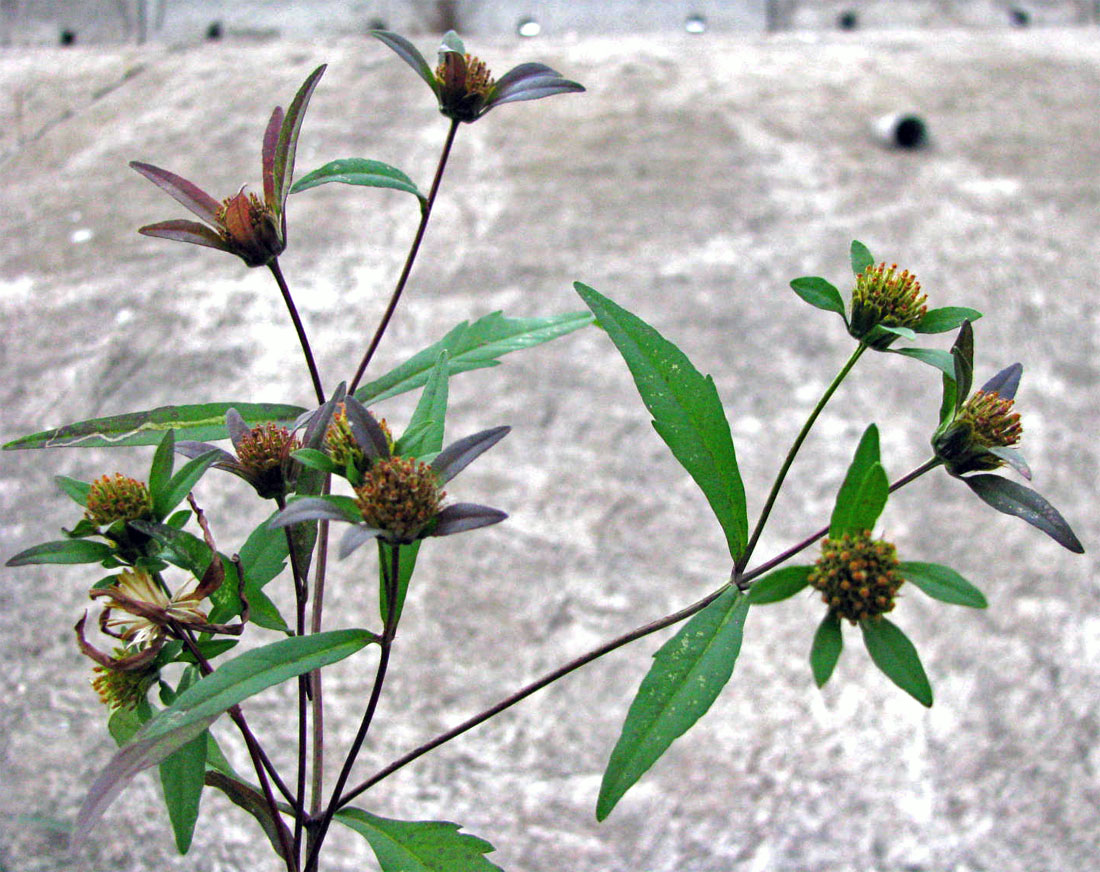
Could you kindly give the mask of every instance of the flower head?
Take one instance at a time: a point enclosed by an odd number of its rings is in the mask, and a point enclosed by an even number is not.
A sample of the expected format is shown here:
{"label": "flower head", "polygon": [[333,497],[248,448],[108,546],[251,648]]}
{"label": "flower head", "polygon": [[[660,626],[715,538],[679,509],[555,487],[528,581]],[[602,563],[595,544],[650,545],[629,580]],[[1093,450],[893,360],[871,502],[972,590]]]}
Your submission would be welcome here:
{"label": "flower head", "polygon": [[438,63],[434,71],[415,46],[398,34],[381,30],[370,32],[395,52],[426,82],[436,96],[441,113],[456,122],[473,122],[496,106],[504,103],[538,99],[561,93],[585,91],[584,87],[575,82],[564,79],[559,73],[541,63],[524,63],[512,69],[495,81],[483,61],[467,53],[461,39],[451,30],[445,35],[439,49]]}
{"label": "flower head", "polygon": [[129,165],[162,189],[206,223],[177,219],[140,227],[141,234],[211,247],[239,256],[249,267],[268,265],[285,250],[287,233],[285,206],[292,182],[297,140],[305,110],[311,95],[326,67],[320,66],[308,77],[298,92],[285,115],[279,106],[273,111],[264,135],[262,150],[263,199],[243,189],[220,202],[186,179],[150,164],[134,161]]}
{"label": "flower head", "polygon": [[856,284],[852,292],[849,331],[852,336],[879,350],[884,349],[898,338],[898,334],[889,331],[875,330],[882,327],[912,329],[918,326],[927,313],[927,298],[915,276],[905,269],[898,273],[896,264],[887,267],[884,262],[876,266],[869,266],[856,277]]}
{"label": "flower head", "polygon": [[90,592],[91,598],[103,598],[107,600],[100,624],[105,633],[121,640],[130,648],[137,650],[158,646],[162,642],[168,626],[174,622],[183,626],[199,626],[207,624],[207,615],[200,607],[201,597],[195,588],[186,586],[174,595],[169,595],[145,569],[124,570],[109,587],[93,588]]}
{"label": "flower head", "polygon": [[209,452],[219,452],[218,459],[213,463],[214,467],[233,473],[251,484],[262,499],[280,499],[292,490],[298,466],[290,455],[302,445],[289,429],[269,422],[250,428],[236,409],[230,408],[226,414],[226,427],[237,456],[208,443],[187,441],[176,442],[176,450],[188,457],[198,457]]}
{"label": "flower head", "polygon": [[897,591],[904,579],[898,573],[899,563],[894,545],[884,540],[872,540],[868,530],[852,533],[845,533],[838,539],[827,538],[822,541],[822,553],[808,577],[810,585],[821,593],[823,601],[841,617],[853,624],[889,612],[894,608]]}
{"label": "flower head", "polygon": [[154,666],[141,665],[136,668],[127,668],[117,665],[125,662],[132,652],[123,647],[115,650],[112,664],[98,663],[93,668],[93,677],[90,683],[102,701],[111,711],[120,710],[133,710],[146,700],[148,690],[156,680],[159,672]]}
{"label": "flower head", "polygon": [[[326,452],[339,469],[345,470],[350,466],[361,473],[369,469],[369,460],[360,447],[352,431],[345,401],[341,401],[336,404],[324,436],[324,446]],[[393,438],[385,419],[377,420],[379,428],[383,432],[388,448],[392,452],[394,445]]]}
{"label": "flower head", "polygon": [[445,536],[497,523],[508,517],[503,511],[467,502],[443,506],[444,493],[442,487],[475,459],[499,441],[510,431],[509,427],[499,427],[477,433],[451,444],[428,462],[416,458],[394,454],[394,443],[382,426],[353,396],[347,396],[339,416],[334,416],[340,447],[350,456],[361,457],[363,471],[352,480],[356,495],[354,499],[339,497],[304,498],[292,502],[270,522],[273,527],[284,527],[305,521],[330,520],[346,522],[352,525],[341,541],[339,552],[342,558],[369,540],[377,538],[391,544],[408,544],[429,536]]}
{"label": "flower head", "polygon": [[98,527],[106,527],[118,521],[128,521],[149,518],[153,512],[153,502],[148,487],[142,482],[117,473],[113,476],[105,475],[91,483],[87,496],[85,516],[91,523]]}

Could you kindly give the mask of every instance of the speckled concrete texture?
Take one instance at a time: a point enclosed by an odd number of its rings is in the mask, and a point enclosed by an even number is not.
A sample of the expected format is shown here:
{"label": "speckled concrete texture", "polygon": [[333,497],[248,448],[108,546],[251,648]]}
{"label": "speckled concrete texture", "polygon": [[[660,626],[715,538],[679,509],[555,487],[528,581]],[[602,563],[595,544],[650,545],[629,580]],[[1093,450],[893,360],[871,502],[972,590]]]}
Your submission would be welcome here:
{"label": "speckled concrete texture", "polygon": [[[593,813],[601,772],[649,659],[667,632],[613,654],[392,776],[363,798],[365,807],[393,818],[454,820],[497,846],[491,858],[508,872],[1058,872],[1091,868],[1100,852],[1100,600],[1096,580],[1097,223],[1100,200],[1100,45],[1093,30],[1051,30],[975,35],[958,32],[492,41],[473,46],[498,72],[524,59],[543,60],[589,86],[588,94],[502,107],[461,133],[408,295],[374,365],[378,374],[465,319],[500,309],[517,318],[581,309],[570,283],[581,279],[649,320],[713,375],[727,407],[752,510],[758,509],[787,443],[851,347],[838,319],[807,307],[787,289],[790,278],[816,273],[846,284],[849,240],[916,270],[934,305],[972,305],[988,314],[977,326],[978,380],[1019,359],[1026,368],[1019,399],[1036,487],[1062,509],[1091,553],[1075,557],[1021,522],[995,514],[941,473],[898,493],[881,522],[906,560],[941,560],[985,590],[991,607],[981,614],[906,594],[895,618],[918,644],[937,697],[925,711],[873,669],[855,634],[825,691],[814,689],[806,656],[821,605],[808,597],[752,611],[734,680],[709,713],[599,825]],[[422,82],[379,44],[347,38],[323,44],[226,42],[183,49],[13,50],[0,55],[0,184],[1,439],[88,417],[208,399],[309,402],[309,386],[271,278],[219,253],[140,237],[134,228],[184,212],[125,165],[134,158],[171,168],[221,197],[258,180],[262,125],[318,62],[331,64],[311,104],[298,155],[300,172],[337,157],[366,156],[399,165],[426,188],[446,128]],[[512,514],[506,525],[424,547],[380,717],[357,773],[360,777],[570,657],[699,598],[728,576],[728,556],[702,497],[667,454],[608,338],[594,328],[452,380],[449,438],[505,422],[515,431],[449,487],[455,499],[490,502]],[[71,631],[97,572],[67,567],[0,570],[0,868],[8,872],[277,869],[254,823],[218,795],[206,795],[192,855],[176,857],[153,777],[144,774],[120,797],[79,858],[66,853],[64,830],[113,746]],[[291,199],[290,247],[282,260],[330,385],[350,373],[379,315],[417,221],[416,203],[400,193],[329,187]],[[879,421],[887,470],[896,477],[924,460],[939,403],[937,374],[912,360],[877,355],[857,368],[806,445],[759,551],[764,559],[822,524],[861,429]],[[48,539],[77,517],[50,477],[145,472],[150,450],[7,453],[0,457],[0,555]],[[326,683],[332,756],[354,733],[375,661],[367,654],[334,667]],[[328,593],[328,628],[374,622],[373,568],[364,555],[335,566]],[[197,492],[226,551],[263,517],[228,476],[208,476]],[[245,709],[283,768],[293,760],[288,694],[275,690],[248,702]],[[868,134],[873,119],[896,110],[921,113],[933,140],[919,153],[884,150]],[[374,869],[360,838],[334,833],[324,872]],[[400,428],[412,408],[408,396],[378,408]]]}

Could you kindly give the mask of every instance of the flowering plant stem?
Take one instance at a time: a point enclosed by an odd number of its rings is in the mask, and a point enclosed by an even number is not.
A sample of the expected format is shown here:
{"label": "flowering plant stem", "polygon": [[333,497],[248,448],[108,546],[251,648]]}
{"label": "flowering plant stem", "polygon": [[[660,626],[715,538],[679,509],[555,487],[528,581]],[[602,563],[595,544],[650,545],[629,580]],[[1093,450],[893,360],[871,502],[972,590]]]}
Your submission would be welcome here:
{"label": "flowering plant stem", "polygon": [[[406,765],[484,722],[574,671],[619,648],[688,619],[704,609],[713,602],[735,582],[731,579],[728,583],[688,606],[622,634],[575,658],[528,684],[453,728],[433,738],[392,762],[339,798],[337,808],[342,808],[375,785]],[[829,531],[826,525],[766,562],[737,578],[738,586],[744,589],[756,579],[780,565],[820,540]],[[905,486],[939,465],[940,461],[933,458],[899,479],[890,486],[891,492]],[[855,361],[850,360],[844,371],[850,370]]]}
{"label": "flowering plant stem", "polygon": [[268,265],[277,283],[287,308],[300,342],[303,351],[318,403],[323,405],[325,397],[319,373],[308,338],[287,284],[278,263],[278,259],[272,259]]}
{"label": "flowering plant stem", "polygon": [[390,300],[377,329],[352,379],[348,389],[349,394],[354,393],[384,334],[401,297],[426,230],[427,226],[458,127],[459,121],[452,119],[427,199],[422,206],[420,223],[415,234],[402,270]]}
{"label": "flowering plant stem", "polygon": [[736,563],[733,574],[734,578],[744,581],[741,574],[750,559],[764,528],[787,475],[803,443],[820,414],[832,396],[868,347],[861,342],[826,389],[807,419],[788,452],[772,486],[758,520],[743,553]]}
{"label": "flowering plant stem", "polygon": [[388,571],[383,567],[387,606],[383,632],[380,641],[380,657],[371,693],[360,726],[335,784],[330,801],[320,821],[316,823],[315,834],[304,865],[305,872],[315,872],[321,847],[333,816],[340,806],[340,797],[373,720],[387,672],[397,621],[398,582],[400,575],[400,545],[394,545],[391,549],[391,564]]}

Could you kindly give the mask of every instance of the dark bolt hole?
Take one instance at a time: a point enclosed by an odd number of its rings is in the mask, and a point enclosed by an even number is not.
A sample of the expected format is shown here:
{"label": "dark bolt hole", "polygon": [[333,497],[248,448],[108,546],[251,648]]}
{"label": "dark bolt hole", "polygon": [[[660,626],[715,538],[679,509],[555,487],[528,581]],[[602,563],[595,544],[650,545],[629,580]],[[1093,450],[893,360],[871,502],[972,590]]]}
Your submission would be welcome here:
{"label": "dark bolt hole", "polygon": [[60,45],[66,47],[74,45],[76,41],[76,35],[75,31],[65,29],[60,32],[59,41]]}
{"label": "dark bolt hole", "polygon": [[839,29],[849,31],[857,29],[859,24],[858,14],[854,11],[849,10],[841,13],[837,19],[837,25]]}
{"label": "dark bolt hole", "polygon": [[220,21],[213,21],[207,27],[205,36],[208,41],[216,41],[221,39],[223,35],[223,28]]}
{"label": "dark bolt hole", "polygon": [[901,119],[897,125],[895,132],[895,139],[899,147],[906,148],[917,148],[924,144],[926,137],[925,123],[915,116],[908,116]]}

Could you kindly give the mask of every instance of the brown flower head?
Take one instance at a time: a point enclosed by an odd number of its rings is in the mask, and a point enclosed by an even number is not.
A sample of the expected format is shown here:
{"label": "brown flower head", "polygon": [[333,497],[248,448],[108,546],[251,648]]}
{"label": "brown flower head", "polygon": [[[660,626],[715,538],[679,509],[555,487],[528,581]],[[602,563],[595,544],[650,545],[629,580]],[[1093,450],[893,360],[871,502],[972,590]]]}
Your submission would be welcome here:
{"label": "brown flower head", "polygon": [[564,79],[559,73],[540,63],[525,63],[515,67],[494,81],[484,62],[466,52],[463,41],[451,30],[443,38],[439,51],[438,63],[434,71],[416,47],[403,37],[388,31],[377,30],[370,32],[395,52],[426,82],[436,96],[441,113],[456,122],[473,122],[496,106],[504,103],[539,99],[561,93],[585,91],[580,84]]}
{"label": "brown flower head", "polygon": [[161,188],[205,223],[179,219],[161,222],[139,228],[141,234],[211,247],[236,255],[251,267],[268,265],[285,249],[287,235],[285,205],[292,183],[297,140],[305,110],[313,91],[325,68],[321,65],[308,77],[296,95],[285,115],[279,106],[273,111],[264,135],[262,151],[263,200],[253,194],[246,194],[244,189],[220,202],[189,181],[164,169],[143,162],[131,161],[130,166]]}

